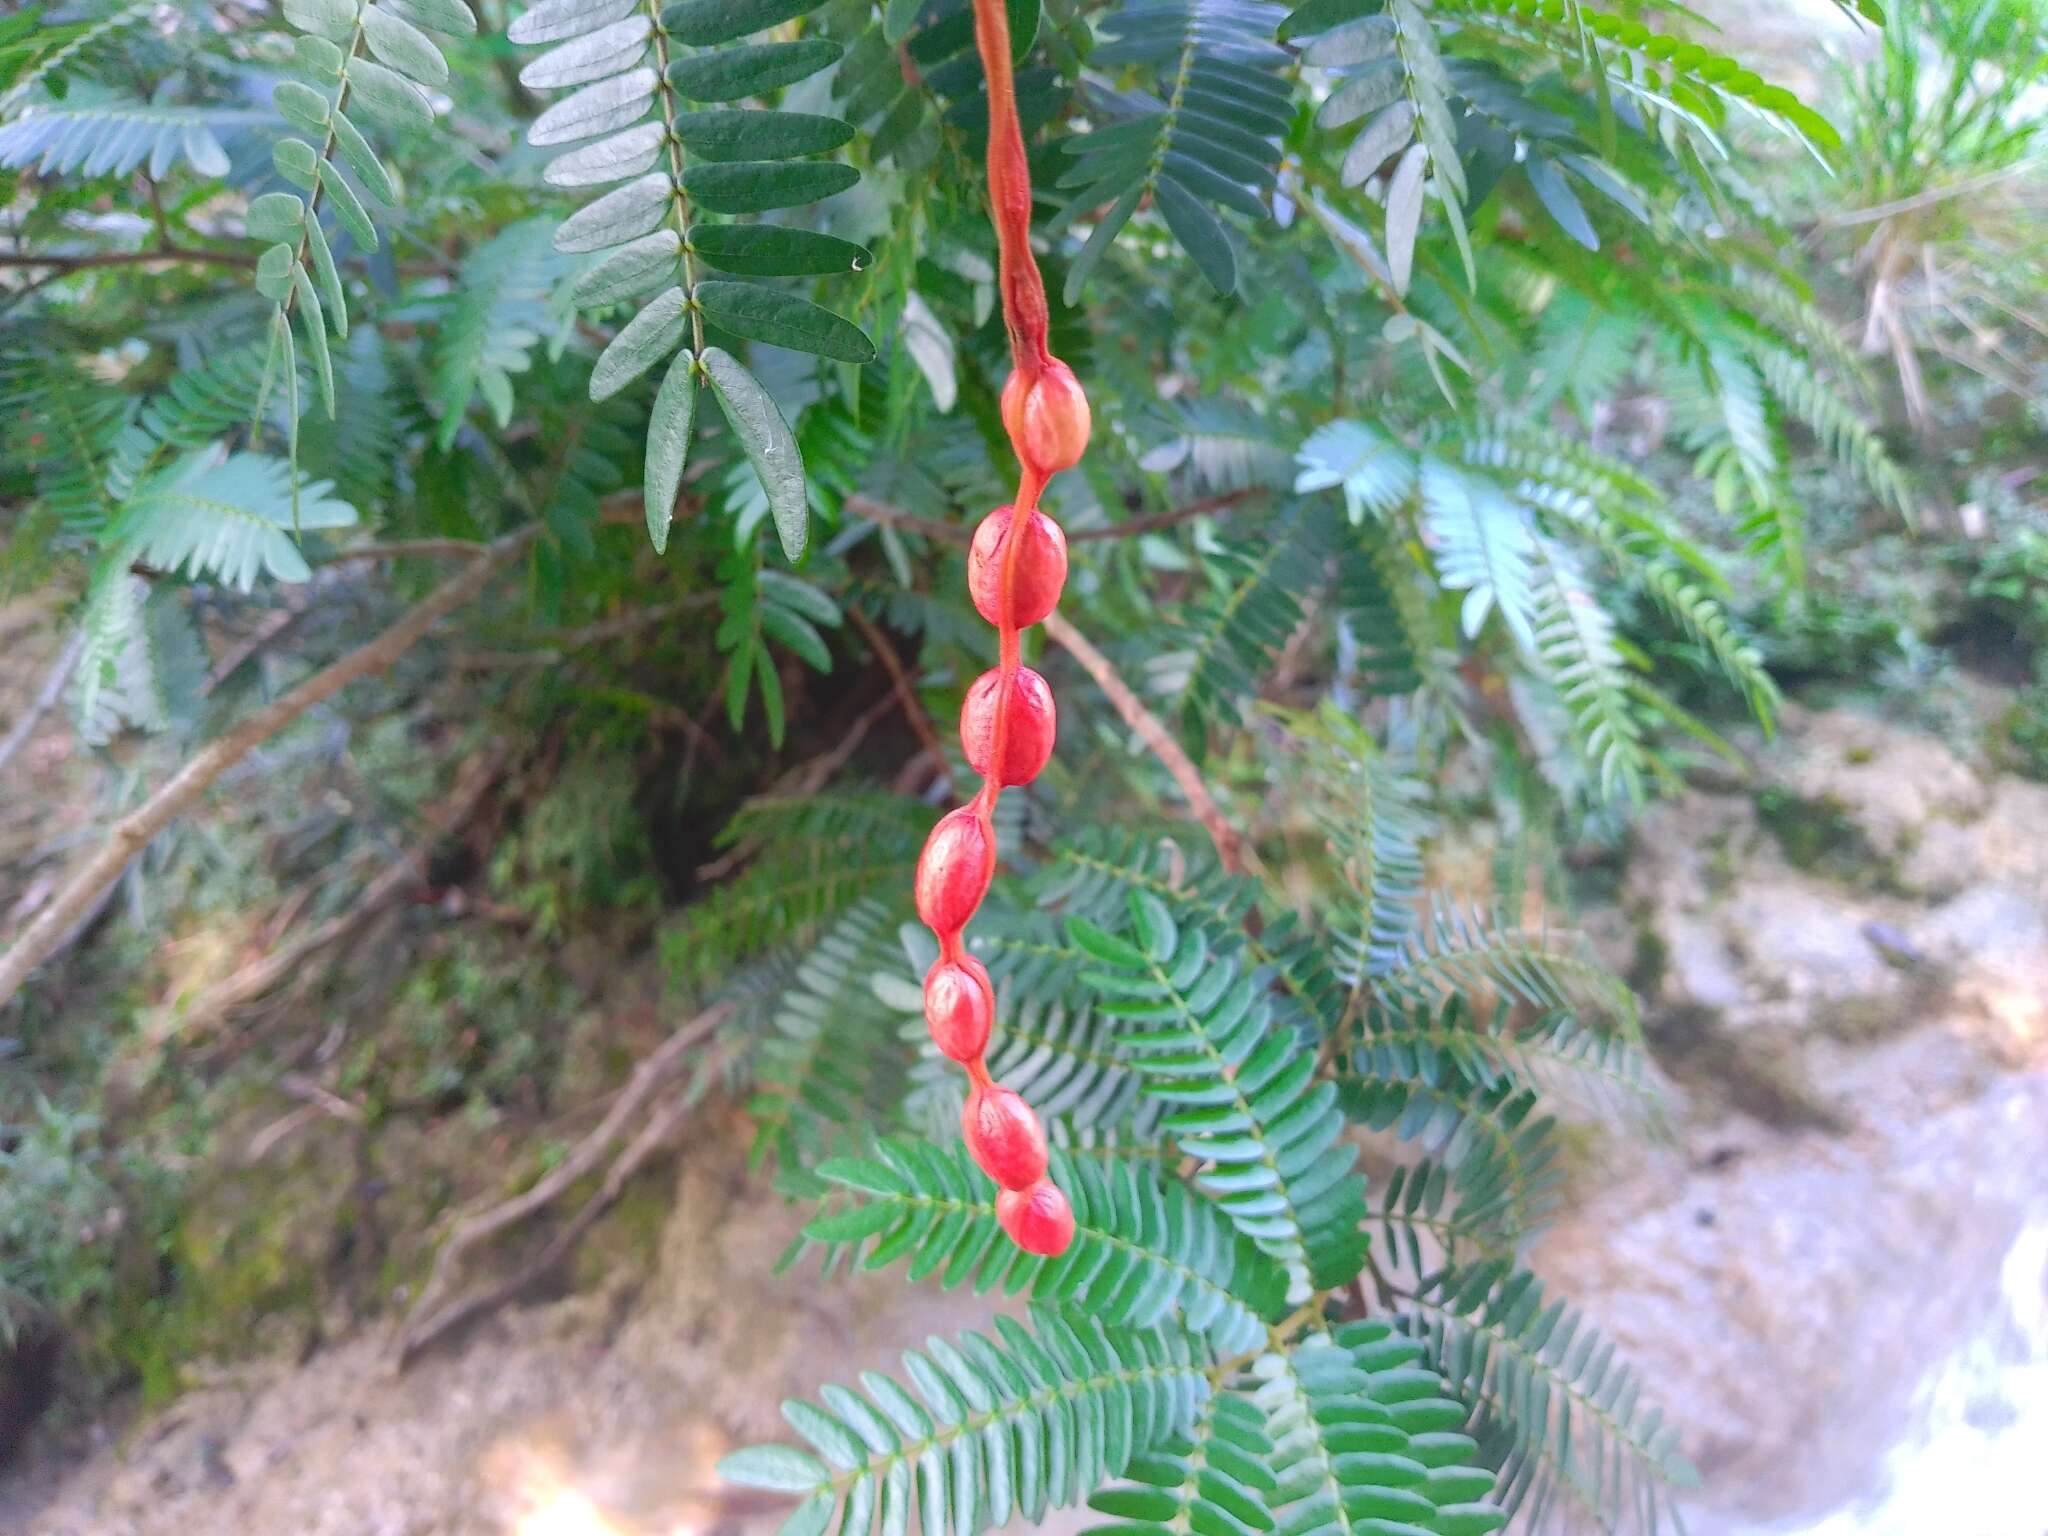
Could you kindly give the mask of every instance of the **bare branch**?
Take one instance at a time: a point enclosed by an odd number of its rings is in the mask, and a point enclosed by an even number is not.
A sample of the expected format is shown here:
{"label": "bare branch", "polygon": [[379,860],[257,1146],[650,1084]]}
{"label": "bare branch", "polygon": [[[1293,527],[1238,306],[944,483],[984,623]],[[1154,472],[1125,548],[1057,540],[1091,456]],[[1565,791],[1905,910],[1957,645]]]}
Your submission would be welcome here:
{"label": "bare branch", "polygon": [[69,927],[115,885],[132,859],[169,825],[198,801],[224,773],[262,743],[349,683],[387,668],[446,616],[479,596],[498,572],[520,557],[540,532],[539,524],[530,524],[493,542],[482,556],[430,593],[378,636],[319,671],[195,754],[140,807],[116,823],[108,839],[35,917],[0,959],[0,1008],[12,1000],[32,971],[56,948]]}
{"label": "bare branch", "polygon": [[0,768],[4,768],[26,743],[44,714],[53,706],[81,659],[85,645],[85,635],[82,627],[67,642],[28,708],[0,741]]}
{"label": "bare branch", "polygon": [[389,560],[408,557],[447,556],[461,558],[475,558],[487,555],[493,547],[488,543],[452,538],[423,538],[419,539],[360,544],[336,550],[323,563],[323,568],[347,563]]}

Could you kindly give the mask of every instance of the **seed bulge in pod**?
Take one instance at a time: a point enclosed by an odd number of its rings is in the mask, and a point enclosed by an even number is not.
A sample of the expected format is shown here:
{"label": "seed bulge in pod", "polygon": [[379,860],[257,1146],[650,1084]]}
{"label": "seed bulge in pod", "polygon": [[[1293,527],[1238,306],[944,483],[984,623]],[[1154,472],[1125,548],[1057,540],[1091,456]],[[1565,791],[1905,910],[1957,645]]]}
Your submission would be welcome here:
{"label": "seed bulge in pod", "polygon": [[994,853],[988,831],[972,806],[964,806],[947,813],[934,826],[921,853],[915,877],[915,902],[920,919],[943,938],[964,928],[985,895],[993,874]]}
{"label": "seed bulge in pod", "polygon": [[[1027,523],[1014,580],[1011,623],[1020,629],[1041,622],[1057,605],[1067,572],[1068,561],[1065,535],[1053,520],[1034,508]],[[976,529],[968,556],[968,583],[976,609],[987,622],[1000,628],[1004,623],[1002,593],[1004,557],[1013,519],[1013,507],[1005,506],[993,510]]]}
{"label": "seed bulge in pod", "polygon": [[[1051,690],[1041,675],[1028,667],[1018,668],[1010,695],[1000,783],[1005,787],[1029,784],[1043,769],[1053,750],[1056,731],[1056,712]],[[990,777],[997,712],[1002,695],[1000,669],[992,669],[977,679],[970,689],[961,713],[961,742],[971,768],[985,777]]]}
{"label": "seed bulge in pod", "polygon": [[1033,1109],[1013,1090],[994,1084],[972,1089],[962,1115],[963,1137],[976,1163],[1003,1189],[1022,1190],[1043,1177],[1049,1162],[1046,1136]]}
{"label": "seed bulge in pod", "polygon": [[981,1057],[992,1029],[993,991],[985,966],[969,955],[955,961],[941,961],[929,971],[924,984],[925,1015],[932,1038],[945,1055],[962,1063]]}
{"label": "seed bulge in pod", "polygon": [[1007,433],[1026,467],[1047,478],[1076,464],[1085,451],[1091,433],[1091,412],[1084,392],[1069,367],[1055,358],[1029,378],[1024,371],[1015,371],[1006,382],[1001,397],[1001,412]]}
{"label": "seed bulge in pod", "polygon": [[1050,1257],[1058,1256],[1067,1250],[1075,1234],[1075,1218],[1067,1198],[1058,1187],[1043,1179],[1022,1190],[1000,1190],[996,1199],[996,1210],[1000,1225],[1018,1247],[1029,1253]]}

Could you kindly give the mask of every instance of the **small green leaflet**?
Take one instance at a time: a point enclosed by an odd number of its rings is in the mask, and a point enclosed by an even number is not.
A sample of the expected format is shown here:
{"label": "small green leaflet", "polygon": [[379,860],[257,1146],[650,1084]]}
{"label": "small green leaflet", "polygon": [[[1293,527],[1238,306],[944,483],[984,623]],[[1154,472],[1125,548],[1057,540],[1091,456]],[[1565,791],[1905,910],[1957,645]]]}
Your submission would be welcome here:
{"label": "small green leaflet", "polygon": [[677,0],[662,11],[662,25],[673,41],[700,47],[731,42],[789,21],[815,8],[820,0]]}
{"label": "small green leaflet", "polygon": [[808,541],[808,511],[802,462],[797,442],[778,406],[748,370],[722,348],[706,347],[702,364],[727,420],[752,465],[766,495],[786,557],[793,562],[801,558]]}
{"label": "small green leaflet", "polygon": [[876,354],[873,343],[858,327],[822,307],[788,293],[752,284],[707,279],[696,286],[696,298],[706,317],[731,333],[753,340],[858,364],[872,361]]}
{"label": "small green leaflet", "polygon": [[781,226],[762,224],[701,226],[692,231],[692,249],[702,261],[721,270],[753,276],[787,276],[824,275],[862,271],[872,262],[871,252],[852,242],[818,232]]}
{"label": "small green leaflet", "polygon": [[670,353],[682,339],[688,326],[687,297],[682,287],[671,287],[649,302],[635,317],[617,332],[595,363],[588,385],[591,400],[600,402],[619,392]]}
{"label": "small green leaflet", "polygon": [[696,206],[709,211],[729,214],[765,211],[811,203],[844,191],[859,181],[860,173],[852,166],[836,162],[817,163],[768,160],[692,165],[685,173],[682,185]]}
{"label": "small green leaflet", "polygon": [[839,44],[827,39],[810,38],[792,42],[749,45],[681,59],[669,65],[668,82],[681,95],[694,100],[717,102],[730,101],[758,95],[802,80],[837,61],[842,51]]}
{"label": "small green leaflet", "polygon": [[664,552],[693,432],[698,396],[697,361],[689,351],[678,352],[660,386],[648,425],[643,483],[643,499],[648,531],[655,552]]}
{"label": "small green leaflet", "polygon": [[699,160],[777,160],[830,151],[850,142],[854,131],[849,124],[837,118],[806,113],[744,109],[706,109],[678,114],[673,128],[687,150]]}

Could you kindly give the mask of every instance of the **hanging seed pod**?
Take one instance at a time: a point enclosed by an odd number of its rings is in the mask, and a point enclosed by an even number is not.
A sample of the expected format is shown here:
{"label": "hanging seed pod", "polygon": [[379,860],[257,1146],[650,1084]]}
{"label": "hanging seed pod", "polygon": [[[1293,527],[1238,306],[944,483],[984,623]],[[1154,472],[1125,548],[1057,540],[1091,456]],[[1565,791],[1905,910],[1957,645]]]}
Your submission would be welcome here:
{"label": "hanging seed pod", "polygon": [[1046,1136],[1036,1114],[1017,1092],[995,1084],[976,1087],[969,1096],[962,1115],[963,1135],[971,1155],[986,1174],[1005,1190],[1022,1190],[1043,1178],[1049,1163]]}
{"label": "hanging seed pod", "polygon": [[996,1211],[999,1224],[1015,1244],[1026,1252],[1043,1256],[1056,1256],[1066,1251],[1075,1233],[1075,1217],[1068,1199],[1060,1189],[1047,1181],[1041,1180],[1022,1190],[1001,1189],[996,1196]]}
{"label": "hanging seed pod", "polygon": [[928,972],[924,986],[924,1008],[930,1034],[942,1053],[963,1064],[981,1059],[992,1027],[994,1004],[993,989],[985,967],[970,955],[957,960],[939,962]]}
{"label": "hanging seed pod", "polygon": [[1016,1092],[991,1082],[981,1058],[992,1026],[995,997],[984,967],[960,953],[960,934],[987,892],[995,862],[993,816],[1003,788],[1032,781],[1050,758],[1057,726],[1052,696],[1042,676],[1019,665],[1019,629],[1044,621],[1059,601],[1067,570],[1065,535],[1034,504],[1047,478],[1077,462],[1089,440],[1090,410],[1076,378],[1047,350],[1048,314],[1043,284],[1031,251],[1029,169],[1017,113],[1005,0],[972,0],[976,46],[988,79],[988,189],[999,249],[999,284],[1014,369],[1001,397],[1004,423],[1025,470],[1016,507],[999,507],[983,520],[972,539],[966,576],[976,609],[997,629],[1001,665],[975,682],[962,709],[962,745],[985,785],[975,801],[939,819],[917,864],[915,892],[918,915],[940,938],[945,957],[926,975],[925,1006],[928,1026],[941,1051],[966,1065],[975,1081],[963,1111],[962,1133],[975,1162],[1001,1186],[997,1210],[1004,1231],[1025,1251],[1050,1257],[1066,1251],[1074,1235],[1074,1215],[1064,1193],[1047,1182],[1048,1144],[1038,1117]]}
{"label": "hanging seed pod", "polygon": [[994,852],[986,825],[972,806],[962,806],[942,817],[933,828],[918,861],[915,884],[915,902],[920,919],[942,938],[961,932],[982,900],[993,876]]}
{"label": "hanging seed pod", "polygon": [[986,671],[970,688],[961,715],[961,742],[970,766],[985,778],[995,777],[991,762],[998,707],[1008,702],[1001,782],[1005,787],[1024,786],[1036,778],[1050,758],[1056,735],[1056,713],[1051,690],[1041,675],[1030,668],[1018,667],[1007,702],[1003,698],[1001,669]]}
{"label": "hanging seed pod", "polygon": [[1025,545],[1019,552],[1012,593],[1011,613],[1005,616],[1002,591],[1005,551],[1014,518],[1012,506],[994,509],[977,527],[968,555],[968,584],[976,609],[986,621],[998,627],[1022,628],[1039,623],[1056,608],[1067,573],[1068,561],[1065,535],[1055,522],[1034,508],[1025,525]]}

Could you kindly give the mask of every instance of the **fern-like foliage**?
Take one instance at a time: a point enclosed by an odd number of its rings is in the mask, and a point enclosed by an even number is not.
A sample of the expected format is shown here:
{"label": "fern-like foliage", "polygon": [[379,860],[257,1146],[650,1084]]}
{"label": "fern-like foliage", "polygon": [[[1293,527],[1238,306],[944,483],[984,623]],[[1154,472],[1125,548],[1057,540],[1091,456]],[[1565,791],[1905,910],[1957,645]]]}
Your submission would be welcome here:
{"label": "fern-like foliage", "polygon": [[1246,1351],[1265,1339],[1266,1325],[1283,1311],[1284,1278],[1278,1266],[1230,1228],[1212,1205],[1150,1164],[1078,1158],[1061,1149],[1053,1154],[1052,1176],[1073,1202],[1077,1237],[1067,1253],[1052,1261],[1024,1254],[1003,1237],[994,1209],[995,1187],[958,1146],[942,1150],[925,1142],[882,1141],[871,1158],[827,1160],[818,1175],[854,1196],[854,1204],[813,1218],[805,1235],[818,1243],[850,1246],[861,1268],[874,1269],[906,1260],[910,1279],[933,1278],[942,1286],[1024,1293],[1116,1326],[1153,1327],[1175,1319],[1223,1356]]}
{"label": "fern-like foliage", "polygon": [[1468,191],[1452,103],[1452,86],[1426,0],[1391,0],[1378,15],[1359,16],[1358,8],[1309,2],[1290,15],[1283,36],[1314,36],[1302,54],[1305,63],[1331,71],[1331,88],[1317,109],[1316,126],[1331,130],[1364,121],[1344,157],[1339,176],[1345,186],[1357,185],[1398,155],[1385,195],[1385,263],[1377,275],[1397,296],[1408,291],[1426,184],[1433,184],[1470,276],[1474,266],[1462,208]]}
{"label": "fern-like foliage", "polygon": [[907,1055],[896,1042],[896,1013],[867,987],[868,978],[883,965],[894,936],[891,909],[877,900],[859,902],[813,945],[799,964],[774,1016],[773,1029],[756,1047],[754,1069],[759,1090],[748,1103],[756,1122],[755,1160],[773,1154],[783,1160],[815,1160],[894,1090],[899,1091]]}
{"label": "fern-like foliage", "polygon": [[1197,747],[1210,718],[1230,718],[1239,702],[1256,696],[1260,682],[1276,653],[1304,620],[1304,600],[1323,584],[1323,566],[1329,554],[1329,520],[1312,509],[1298,509],[1275,520],[1258,541],[1227,545],[1206,563],[1221,587],[1218,594],[1188,615],[1173,647],[1153,656],[1148,679],[1154,690],[1181,700],[1182,737]]}
{"label": "fern-like foliage", "polygon": [[1266,1498],[1286,1536],[1375,1536],[1393,1530],[1421,1530],[1441,1536],[1481,1536],[1504,1525],[1507,1515],[1487,1500],[1493,1476],[1476,1465],[1475,1441],[1458,1431],[1468,1416],[1435,1371],[1415,1364],[1423,1348],[1377,1320],[1308,1335],[1290,1351],[1268,1355],[1254,1366],[1253,1401],[1264,1411],[1278,1487]]}
{"label": "fern-like foliage", "polygon": [[461,38],[475,33],[475,17],[461,0],[290,0],[283,13],[298,33],[293,53],[298,78],[279,83],[273,98],[279,114],[305,137],[280,139],[272,152],[277,175],[303,192],[268,192],[252,201],[246,217],[249,236],[267,243],[256,270],[256,288],[275,305],[271,333],[293,434],[297,422],[297,361],[291,319],[294,315],[327,416],[335,415],[336,399],[328,334],[348,336],[347,296],[322,217],[324,210],[358,247],[373,252],[380,242],[367,206],[392,204],[398,195],[391,173],[355,119],[359,116],[394,132],[421,132],[433,127],[436,112],[429,94],[449,82],[448,65],[432,33]]}
{"label": "fern-like foliage", "polygon": [[1108,40],[1098,44],[1089,61],[1100,69],[1138,68],[1150,74],[1153,91],[1102,92],[1105,124],[1064,144],[1070,164],[1056,184],[1071,194],[1059,220],[1064,224],[1107,205],[1067,273],[1066,300],[1074,303],[1090,273],[1141,205],[1149,202],[1215,290],[1229,295],[1238,285],[1237,241],[1218,208],[1261,222],[1270,216],[1264,197],[1275,183],[1276,142],[1292,119],[1291,91],[1279,73],[1289,56],[1271,41],[1282,10],[1255,0],[1145,0],[1120,6],[1103,20]]}
{"label": "fern-like foliage", "polygon": [[527,87],[573,90],[536,120],[527,137],[537,147],[577,144],[550,163],[547,179],[566,188],[616,185],[567,218],[553,236],[559,252],[603,254],[576,283],[578,304],[633,311],[599,356],[589,377],[592,398],[605,399],[665,363],[648,430],[644,480],[647,523],[657,551],[665,547],[674,501],[695,428],[700,384],[711,387],[760,480],[788,557],[800,556],[808,535],[802,456],[787,421],[767,390],[730,352],[707,339],[711,330],[856,364],[873,359],[875,347],[858,326],[781,287],[700,275],[708,269],[747,278],[831,275],[861,270],[871,259],[862,247],[829,234],[788,224],[707,222],[706,215],[744,215],[803,206],[846,190],[860,178],[850,164],[813,158],[845,145],[853,129],[834,117],[727,106],[773,93],[828,68],[842,56],[841,44],[820,36],[748,44],[740,40],[814,10],[817,0],[684,0],[668,7],[603,0],[540,0],[512,23],[513,42],[552,47],[521,71]]}
{"label": "fern-like foliage", "polygon": [[117,98],[91,104],[36,107],[0,125],[0,167],[85,178],[124,177],[140,169],[160,181],[180,164],[208,179],[225,176],[231,163],[223,143],[270,119],[266,113],[245,109],[159,105]]}
{"label": "fern-like foliage", "polygon": [[1202,926],[1178,924],[1159,899],[1135,892],[1129,901],[1135,944],[1076,917],[1067,923],[1072,940],[1108,968],[1091,974],[1090,983],[1109,996],[1102,1009],[1127,1024],[1123,1042],[1149,1093],[1170,1107],[1163,1127],[1178,1138],[1182,1152],[1205,1166],[1194,1180],[1241,1231],[1286,1268],[1290,1301],[1349,1281],[1363,1263],[1363,1182],[1353,1171],[1357,1149],[1341,1139],[1342,1119],[1329,1086],[1315,1084],[1315,1058],[1289,1029],[1274,1027],[1271,1005],[1233,959],[1214,950]]}
{"label": "fern-like foliage", "polygon": [[[992,902],[970,939],[970,949],[987,967],[1005,1002],[983,1056],[992,1075],[1074,1132],[1130,1129],[1142,1104],[1139,1079],[1116,1048],[1116,1022],[1095,1012],[1073,972],[1083,953],[1061,942],[1054,923],[1036,914],[1014,913]],[[965,1094],[957,1068],[926,1040],[921,979],[939,957],[927,929],[907,923],[900,933],[911,971],[877,977],[876,992],[901,1012],[907,1035],[924,1042],[917,1072],[923,1106],[913,1113],[941,1133],[956,1125]]]}
{"label": "fern-like foliage", "polygon": [[1456,994],[1479,997],[1492,992],[1542,1010],[1562,1010],[1610,1020],[1629,1038],[1640,1038],[1640,1015],[1633,992],[1594,958],[1584,941],[1571,936],[1526,931],[1440,899],[1433,903],[1429,917],[1414,930],[1397,959],[1381,975],[1382,994],[1390,1000],[1434,1001]]}
{"label": "fern-like foliage", "polygon": [[152,590],[149,582],[124,570],[109,569],[88,593],[82,620],[84,644],[72,685],[71,704],[80,735],[89,745],[106,745],[125,727],[149,733],[187,730],[195,723],[208,662],[197,632],[171,589]]}
{"label": "fern-like foliage", "polygon": [[108,538],[119,561],[138,560],[164,570],[180,570],[192,577],[209,577],[245,592],[251,590],[259,573],[284,582],[306,581],[312,573],[293,537],[293,526],[324,528],[346,527],[356,520],[355,508],[327,496],[328,486],[320,481],[300,488],[295,472],[282,461],[261,455],[239,454],[217,463],[205,455],[192,455],[138,482]]}
{"label": "fern-like foliage", "polygon": [[1612,90],[1630,100],[1645,120],[1668,144],[1688,139],[1695,153],[1726,154],[1725,125],[1730,111],[1739,111],[1787,135],[1820,155],[1839,146],[1841,137],[1827,120],[1783,87],[1772,85],[1733,59],[1687,38],[1656,31],[1634,17],[1593,10],[1572,0],[1449,0],[1449,6],[1473,23],[1518,40],[1537,42],[1558,59],[1579,58],[1600,72]]}
{"label": "fern-like foliage", "polygon": [[481,399],[500,429],[510,424],[514,409],[514,378],[532,368],[532,352],[552,330],[561,329],[548,301],[573,264],[552,247],[553,220],[536,218],[507,226],[470,253],[435,340],[433,395],[442,413],[437,440],[444,450],[453,444],[472,400]]}
{"label": "fern-like foliage", "polygon": [[1186,1438],[1169,1440],[1153,1451],[1134,1457],[1126,1472],[1130,1484],[1102,1490],[1089,1499],[1090,1509],[1118,1518],[1118,1525],[1091,1528],[1092,1532],[1158,1533],[1207,1532],[1268,1532],[1275,1526],[1266,1501],[1279,1485],[1268,1465],[1275,1449],[1265,1433],[1264,1416],[1253,1402],[1232,1392],[1215,1392],[1206,1400]]}
{"label": "fern-like foliage", "polygon": [[1050,1509],[1076,1504],[1106,1478],[1123,1475],[1135,1456],[1184,1438],[1209,1390],[1198,1349],[1183,1332],[1112,1327],[1094,1318],[1035,1306],[1028,1329],[1007,1316],[995,1319],[993,1336],[965,1333],[956,1344],[934,1338],[923,1351],[906,1351],[903,1366],[916,1395],[881,1373],[864,1373],[861,1392],[828,1386],[817,1403],[785,1401],[784,1416],[817,1453],[782,1445],[747,1448],[722,1460],[719,1473],[732,1482],[801,1495],[803,1500],[781,1527],[781,1536],[821,1536],[837,1515],[836,1536],[905,1536],[914,1514],[923,1532],[970,1536],[1006,1524],[1015,1513],[1035,1522]]}
{"label": "fern-like foliage", "polygon": [[1678,1449],[1677,1434],[1647,1402],[1637,1375],[1577,1310],[1561,1300],[1547,1300],[1540,1280],[1503,1258],[1443,1271],[1404,1305],[1406,1320],[1456,1394],[1474,1406],[1472,1429],[1502,1464],[1497,1497],[1532,1532],[1590,1517],[1608,1529],[1623,1515],[1643,1530],[1658,1530],[1672,1517],[1668,1489],[1695,1486],[1698,1475]]}

